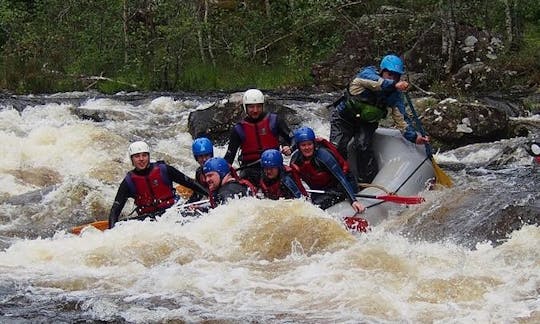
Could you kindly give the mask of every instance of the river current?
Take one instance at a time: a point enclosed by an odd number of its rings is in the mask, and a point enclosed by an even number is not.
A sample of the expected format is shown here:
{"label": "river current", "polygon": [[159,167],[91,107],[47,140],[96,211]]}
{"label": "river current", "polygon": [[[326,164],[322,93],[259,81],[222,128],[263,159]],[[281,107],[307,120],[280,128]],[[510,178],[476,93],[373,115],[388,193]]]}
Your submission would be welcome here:
{"label": "river current", "polygon": [[[90,93],[67,93],[50,96],[24,96],[2,101],[0,112],[0,323],[128,322],[132,323],[207,322],[232,323],[348,323],[540,323],[540,209],[539,190],[540,170],[522,148],[530,138],[518,138],[474,145],[434,155],[438,162],[455,182],[454,187],[420,193],[426,198],[425,204],[396,209],[385,221],[363,234],[347,232],[332,216],[304,201],[269,201],[252,198],[239,199],[183,224],[173,209],[154,222],[129,221],[103,232],[90,228],[77,237],[68,231],[74,226],[106,219],[119,183],[131,167],[126,151],[129,142],[145,139],[152,147],[151,159],[164,160],[193,177],[197,165],[191,153],[191,136],[187,131],[188,112],[211,105],[219,96],[126,94],[106,97]],[[288,102],[318,134],[327,137],[330,131],[325,107],[330,101],[313,96]],[[216,146],[215,155],[223,156],[226,146]],[[100,117],[81,119],[80,111]],[[123,208],[127,214],[133,206]]]}

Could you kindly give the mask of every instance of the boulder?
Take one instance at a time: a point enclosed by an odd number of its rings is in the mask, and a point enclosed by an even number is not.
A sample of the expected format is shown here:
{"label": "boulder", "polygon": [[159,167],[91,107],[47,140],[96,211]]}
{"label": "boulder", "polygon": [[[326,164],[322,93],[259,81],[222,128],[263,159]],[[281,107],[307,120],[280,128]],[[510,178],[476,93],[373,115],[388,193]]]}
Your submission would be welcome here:
{"label": "boulder", "polygon": [[422,122],[425,128],[426,132],[436,140],[445,144],[450,147],[454,147],[481,142],[490,142],[499,140],[507,137],[509,118],[506,113],[488,105],[476,102],[463,102],[449,98],[441,101],[436,101],[433,99],[422,99],[418,105],[418,112],[421,116]]}

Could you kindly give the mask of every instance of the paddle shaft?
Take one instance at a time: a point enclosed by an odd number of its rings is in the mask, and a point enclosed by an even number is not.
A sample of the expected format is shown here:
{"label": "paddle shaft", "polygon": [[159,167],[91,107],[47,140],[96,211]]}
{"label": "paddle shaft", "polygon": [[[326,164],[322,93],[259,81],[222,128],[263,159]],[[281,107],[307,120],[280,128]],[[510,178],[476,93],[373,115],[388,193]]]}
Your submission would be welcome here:
{"label": "paddle shaft", "polygon": [[[451,179],[438,165],[435,161],[432,154],[432,148],[430,143],[424,143],[427,157],[431,160],[435,174],[436,182],[441,184],[447,187],[451,187],[453,184]],[[414,107],[411,99],[407,91],[404,94],[414,118],[418,128],[422,136],[426,135],[425,131]]]}
{"label": "paddle shaft", "polygon": [[[374,195],[362,194],[358,193],[354,195],[361,198],[376,199],[391,202],[403,204],[419,204],[425,201],[423,197],[417,196],[409,196],[387,195]],[[325,194],[327,192],[323,190],[313,190],[309,189],[308,192],[313,193]]]}
{"label": "paddle shaft", "polygon": [[260,163],[260,159],[259,158],[258,160],[251,162],[247,164],[241,166],[235,169],[237,171],[239,171],[253,166]]}
{"label": "paddle shaft", "polygon": [[[412,103],[412,101],[408,93],[409,92],[404,92],[405,97],[409,105],[411,111],[413,115],[417,126],[419,131],[422,136],[426,136],[426,133],[421,122],[420,121],[417,113]],[[427,156],[432,160],[433,158],[432,152],[432,148],[430,143],[424,143]]]}
{"label": "paddle shaft", "polygon": [[[108,229],[109,225],[109,224],[108,220],[104,220],[102,221],[98,221],[78,226],[72,228],[70,232],[74,234],[79,235],[83,228],[90,226],[92,226],[102,231]],[[209,202],[208,198],[207,200],[203,200],[185,204],[175,207],[178,208],[183,208],[196,205],[204,204]],[[136,217],[126,218],[119,220],[122,221],[132,220],[136,219],[142,216],[138,216]]]}

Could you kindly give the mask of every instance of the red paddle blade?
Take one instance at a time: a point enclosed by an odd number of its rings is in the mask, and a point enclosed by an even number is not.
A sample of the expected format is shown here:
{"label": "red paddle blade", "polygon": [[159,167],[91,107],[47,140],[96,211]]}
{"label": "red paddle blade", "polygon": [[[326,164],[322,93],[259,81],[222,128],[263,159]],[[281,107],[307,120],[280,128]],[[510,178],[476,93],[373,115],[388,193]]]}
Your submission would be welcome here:
{"label": "red paddle blade", "polygon": [[360,217],[345,217],[343,220],[347,228],[354,231],[363,232],[367,232],[368,230],[368,225],[369,227],[367,220],[364,219]]}
{"label": "red paddle blade", "polygon": [[379,199],[391,202],[399,203],[404,204],[419,204],[425,201],[426,200],[422,197],[418,196],[408,196],[388,195],[382,195],[380,196],[376,196],[376,199]]}

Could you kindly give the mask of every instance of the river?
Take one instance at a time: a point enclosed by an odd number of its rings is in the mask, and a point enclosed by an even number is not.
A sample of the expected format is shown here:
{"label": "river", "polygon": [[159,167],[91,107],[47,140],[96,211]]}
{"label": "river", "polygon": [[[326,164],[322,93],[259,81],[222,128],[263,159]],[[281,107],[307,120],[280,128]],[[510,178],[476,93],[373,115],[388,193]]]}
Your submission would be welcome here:
{"label": "river", "polygon": [[[84,322],[147,323],[209,322],[230,323],[359,323],[466,323],[540,323],[540,268],[539,189],[540,170],[522,148],[527,139],[519,138],[465,147],[435,155],[455,183],[453,188],[422,192],[426,203],[401,209],[367,233],[350,233],[326,213],[304,201],[268,201],[246,198],[215,209],[205,216],[181,225],[172,209],[156,222],[122,222],[112,231],[85,230],[79,237],[69,233],[71,227],[106,218],[118,185],[131,166],[125,149],[132,140],[146,140],[152,145],[151,159],[163,159],[191,176],[197,167],[191,153],[191,137],[186,128],[189,111],[209,105],[220,96],[123,94],[116,96],[103,96],[92,93],[65,93],[48,96],[17,96],[3,101],[0,107],[0,302],[1,323],[65,323]],[[327,137],[330,124],[321,117],[328,101],[315,97],[290,101],[316,133]],[[81,110],[95,113],[96,118],[79,118]],[[218,145],[215,154],[222,157],[226,148]]]}

